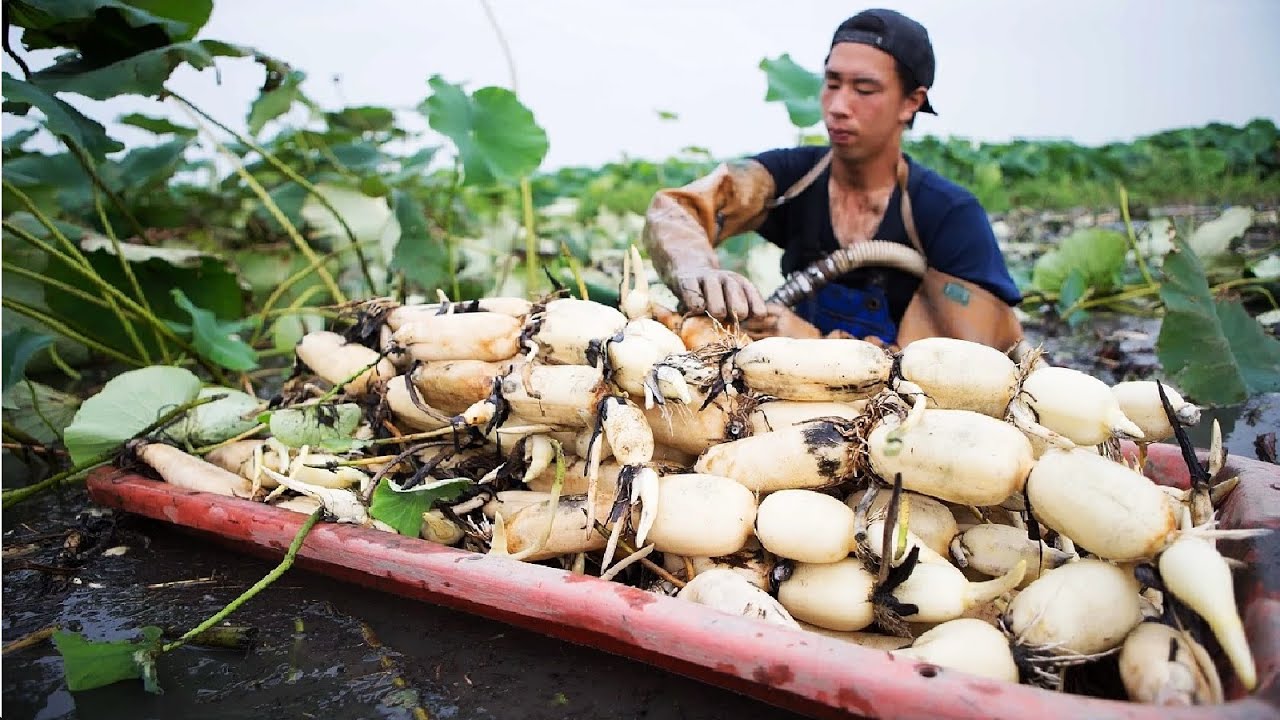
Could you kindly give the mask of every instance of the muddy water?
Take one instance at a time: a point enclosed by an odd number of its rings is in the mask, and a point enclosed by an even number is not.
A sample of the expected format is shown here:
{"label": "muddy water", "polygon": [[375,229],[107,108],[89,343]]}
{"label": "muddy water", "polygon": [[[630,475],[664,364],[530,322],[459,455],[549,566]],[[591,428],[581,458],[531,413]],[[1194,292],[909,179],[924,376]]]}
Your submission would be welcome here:
{"label": "muddy water", "polygon": [[[189,647],[162,657],[158,669],[164,695],[148,695],[136,680],[73,695],[65,688],[60,657],[50,642],[3,657],[3,712],[5,718],[91,718],[133,720],[145,718],[414,718],[417,707],[433,718],[659,718],[790,717],[744,697],[620,658],[472,616],[347,585],[294,569],[229,619],[256,627],[255,645],[249,653]],[[85,519],[82,492],[60,504],[52,501],[4,518],[6,549],[27,545],[36,532],[48,535],[34,552],[6,560],[3,590],[3,634],[5,643],[54,623],[80,629],[92,639],[127,639],[148,623],[181,632],[198,624],[266,574],[272,566],[192,539],[162,524],[126,516]],[[79,531],[83,547],[99,544],[71,574],[62,575],[22,568],[21,562],[55,565],[66,531]],[[103,556],[102,549],[128,547],[123,556]]]}
{"label": "muddy water", "polygon": [[[1059,324],[1050,325],[1027,323],[1027,337],[1030,342],[1048,347],[1047,358],[1051,364],[1080,369],[1110,384],[1160,376],[1160,367],[1155,348],[1160,326],[1160,320],[1101,314],[1074,330]],[[1256,458],[1255,442],[1259,435],[1280,432],[1280,392],[1255,395],[1242,404],[1203,408],[1200,423],[1187,434],[1197,447],[1206,448],[1210,446],[1213,421],[1217,420],[1222,431],[1224,444],[1229,453],[1249,458]]]}

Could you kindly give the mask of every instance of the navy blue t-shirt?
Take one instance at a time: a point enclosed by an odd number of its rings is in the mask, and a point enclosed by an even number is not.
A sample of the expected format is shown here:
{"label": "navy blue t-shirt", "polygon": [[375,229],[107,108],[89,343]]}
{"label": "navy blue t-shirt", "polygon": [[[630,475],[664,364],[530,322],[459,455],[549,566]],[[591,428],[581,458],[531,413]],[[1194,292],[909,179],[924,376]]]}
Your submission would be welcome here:
{"label": "navy blue t-shirt", "polygon": [[[1016,305],[1022,298],[1004,262],[985,211],[969,191],[907,157],[909,172],[907,189],[911,198],[914,220],[929,266],[979,285],[1011,305]],[[828,184],[831,171],[829,167],[798,196],[770,212],[756,232],[784,250],[780,266],[785,275],[801,269],[840,248],[830,221]],[[836,282],[859,290],[878,285],[886,294],[892,321],[898,324],[919,284],[919,279],[905,272],[881,266],[856,269]],[[771,173],[779,196],[816,165],[828,149],[819,145],[770,150],[752,157]],[[912,246],[901,219],[901,190],[895,186],[880,225],[873,238]]]}

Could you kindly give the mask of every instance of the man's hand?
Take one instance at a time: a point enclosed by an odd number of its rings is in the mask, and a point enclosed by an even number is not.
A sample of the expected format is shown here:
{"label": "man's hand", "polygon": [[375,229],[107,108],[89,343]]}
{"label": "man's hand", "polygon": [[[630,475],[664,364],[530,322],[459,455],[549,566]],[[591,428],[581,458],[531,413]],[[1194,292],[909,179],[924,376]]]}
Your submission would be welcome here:
{"label": "man's hand", "polygon": [[822,333],[814,326],[796,314],[789,308],[780,304],[770,303],[767,307],[768,312],[765,316],[753,319],[741,326],[753,340],[776,336],[796,338],[819,338],[823,337]]}
{"label": "man's hand", "polygon": [[754,284],[740,274],[725,270],[705,268],[694,271],[675,273],[675,291],[688,311],[696,313],[704,312],[721,321],[740,321],[767,316],[769,312],[764,299]]}

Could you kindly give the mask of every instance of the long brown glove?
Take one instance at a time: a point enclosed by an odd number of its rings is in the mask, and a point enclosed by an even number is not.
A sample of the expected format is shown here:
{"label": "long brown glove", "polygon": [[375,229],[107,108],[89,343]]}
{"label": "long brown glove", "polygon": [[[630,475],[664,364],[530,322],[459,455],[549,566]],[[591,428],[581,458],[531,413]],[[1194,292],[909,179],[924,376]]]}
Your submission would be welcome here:
{"label": "long brown glove", "polygon": [[714,248],[726,238],[757,228],[765,219],[767,202],[774,197],[775,187],[771,174],[760,164],[749,160],[722,164],[709,174],[682,187],[662,190],[656,194],[647,211],[643,240],[657,270],[665,283],[678,296],[687,312],[706,313],[720,320],[742,320],[769,315],[764,299],[754,284],[740,274],[720,268]]}

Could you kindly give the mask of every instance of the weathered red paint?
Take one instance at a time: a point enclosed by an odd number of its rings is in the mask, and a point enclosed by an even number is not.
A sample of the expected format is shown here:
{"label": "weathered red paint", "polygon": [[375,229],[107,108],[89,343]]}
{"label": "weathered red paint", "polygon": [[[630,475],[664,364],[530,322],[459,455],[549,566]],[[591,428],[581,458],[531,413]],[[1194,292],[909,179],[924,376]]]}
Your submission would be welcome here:
{"label": "weathered red paint", "polygon": [[[1225,552],[1248,560],[1249,568],[1237,574],[1243,617],[1257,663],[1259,688],[1247,697],[1233,677],[1228,677],[1228,704],[1204,708],[1156,708],[1130,703],[1054,693],[1022,685],[1002,684],[950,670],[894,658],[888,654],[831,638],[728,615],[703,606],[539,565],[475,554],[393,534],[346,525],[322,524],[313,529],[300,550],[298,567],[396,594],[466,611],[651,664],[815,717],[943,718],[1146,720],[1280,718],[1280,535],[1222,545]],[[91,474],[87,487],[94,502],[172,523],[197,534],[266,557],[279,558],[300,527],[302,514],[231,498],[196,493],[104,467]],[[1280,467],[1233,456],[1229,462],[1242,479],[1221,512],[1223,527],[1280,527]],[[1150,448],[1146,473],[1159,481],[1186,487],[1188,475],[1175,447],[1160,445]]]}

